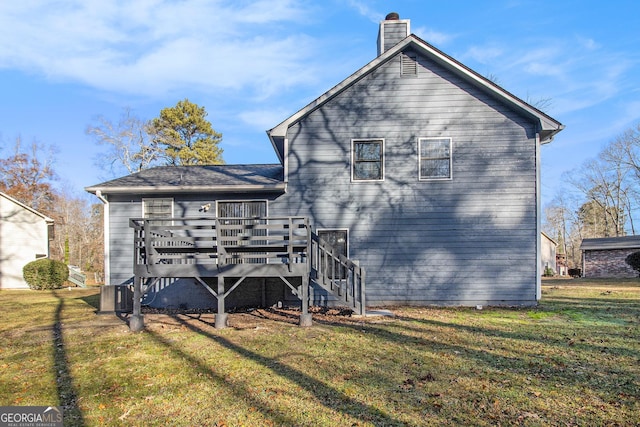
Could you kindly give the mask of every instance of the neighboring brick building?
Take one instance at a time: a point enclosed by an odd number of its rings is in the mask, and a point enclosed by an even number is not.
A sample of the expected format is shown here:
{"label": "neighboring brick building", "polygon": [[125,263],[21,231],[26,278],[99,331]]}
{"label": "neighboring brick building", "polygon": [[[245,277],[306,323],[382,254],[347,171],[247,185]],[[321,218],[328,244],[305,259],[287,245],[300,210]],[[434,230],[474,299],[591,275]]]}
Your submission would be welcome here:
{"label": "neighboring brick building", "polygon": [[582,264],[583,276],[587,278],[602,278],[606,277],[617,278],[629,278],[638,277],[638,273],[631,268],[625,261],[626,257],[632,253],[640,250],[640,236],[626,236],[622,237],[583,239],[580,249],[582,250]]}

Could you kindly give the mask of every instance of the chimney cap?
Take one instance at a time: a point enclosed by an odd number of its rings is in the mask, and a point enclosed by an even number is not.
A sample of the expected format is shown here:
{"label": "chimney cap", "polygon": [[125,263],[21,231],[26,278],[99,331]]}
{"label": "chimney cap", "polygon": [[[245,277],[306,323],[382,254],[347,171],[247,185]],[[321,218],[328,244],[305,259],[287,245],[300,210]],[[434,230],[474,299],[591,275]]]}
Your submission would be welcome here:
{"label": "chimney cap", "polygon": [[386,15],[385,20],[398,20],[400,19],[399,14],[395,12],[392,12]]}

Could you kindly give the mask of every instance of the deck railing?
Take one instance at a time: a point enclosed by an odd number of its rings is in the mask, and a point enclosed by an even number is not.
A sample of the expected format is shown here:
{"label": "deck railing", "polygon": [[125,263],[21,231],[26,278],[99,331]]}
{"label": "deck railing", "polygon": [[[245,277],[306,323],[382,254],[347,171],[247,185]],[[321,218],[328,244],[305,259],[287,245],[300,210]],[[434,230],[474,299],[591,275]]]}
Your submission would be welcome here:
{"label": "deck railing", "polygon": [[365,270],[360,267],[358,263],[337,252],[335,248],[315,234],[312,234],[310,256],[310,269],[311,279],[333,294],[340,301],[348,306],[353,308],[358,314],[364,314],[365,306]]}
{"label": "deck railing", "polygon": [[137,268],[170,264],[173,269],[161,271],[197,271],[188,265],[232,268],[233,264],[267,264],[266,268],[284,264],[298,272],[305,271],[313,281],[332,294],[342,303],[347,305],[360,314],[364,314],[365,271],[355,262],[341,254],[332,246],[312,232],[307,217],[267,217],[235,218],[198,218],[130,219],[130,225],[134,230],[134,264]]}
{"label": "deck railing", "polygon": [[306,262],[310,236],[310,231],[307,218],[301,217],[277,217],[257,218],[180,218],[158,219],[130,219],[130,225],[134,230],[134,261],[136,265],[169,264],[211,264],[224,265],[228,264],[299,263]]}
{"label": "deck railing", "polygon": [[74,268],[68,267],[69,272],[68,281],[78,286],[82,287],[86,287],[86,275]]}

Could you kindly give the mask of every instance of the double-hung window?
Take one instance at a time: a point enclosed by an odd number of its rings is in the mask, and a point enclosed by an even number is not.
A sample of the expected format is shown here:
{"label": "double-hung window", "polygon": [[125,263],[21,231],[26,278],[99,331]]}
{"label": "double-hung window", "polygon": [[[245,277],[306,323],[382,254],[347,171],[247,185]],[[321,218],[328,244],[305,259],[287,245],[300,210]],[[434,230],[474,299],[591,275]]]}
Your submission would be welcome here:
{"label": "double-hung window", "polygon": [[357,140],[352,140],[352,181],[379,181],[384,179],[384,139],[359,139]]}
{"label": "double-hung window", "polygon": [[419,154],[419,180],[446,180],[452,178],[452,142],[451,138],[419,138],[418,144]]}
{"label": "double-hung window", "polygon": [[[143,206],[143,217],[146,219],[158,220],[153,222],[154,225],[171,225],[171,219],[173,216],[173,198],[146,198],[142,200]],[[166,221],[162,221],[163,219],[167,219]]]}

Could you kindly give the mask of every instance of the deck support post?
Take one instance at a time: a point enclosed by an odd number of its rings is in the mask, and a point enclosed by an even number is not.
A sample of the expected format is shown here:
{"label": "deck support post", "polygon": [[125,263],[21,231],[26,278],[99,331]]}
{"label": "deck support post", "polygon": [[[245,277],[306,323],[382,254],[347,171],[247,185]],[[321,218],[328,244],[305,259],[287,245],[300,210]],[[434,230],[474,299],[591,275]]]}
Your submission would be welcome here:
{"label": "deck support post", "polygon": [[309,275],[307,274],[302,276],[301,295],[302,307],[302,311],[300,317],[299,326],[304,327],[308,327],[312,326],[312,316],[309,312]]}
{"label": "deck support post", "polygon": [[217,311],[215,318],[215,329],[221,329],[226,328],[227,324],[227,313],[225,313],[225,295],[224,276],[218,276],[217,297],[218,304]]}
{"label": "deck support post", "polygon": [[141,277],[136,275],[134,278],[134,287],[133,300],[132,315],[129,321],[129,327],[132,332],[139,332],[144,330],[144,317],[141,313],[141,300],[142,296],[141,283]]}

